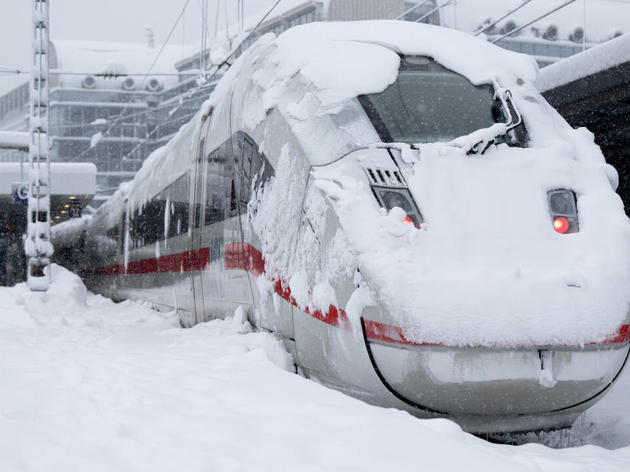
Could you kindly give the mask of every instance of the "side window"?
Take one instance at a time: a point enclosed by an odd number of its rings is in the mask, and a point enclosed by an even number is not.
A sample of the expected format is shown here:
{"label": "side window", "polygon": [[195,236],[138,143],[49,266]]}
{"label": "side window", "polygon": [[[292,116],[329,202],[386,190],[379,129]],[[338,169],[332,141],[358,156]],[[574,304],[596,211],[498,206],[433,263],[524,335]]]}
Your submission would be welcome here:
{"label": "side window", "polygon": [[204,224],[208,225],[222,221],[224,219],[225,195],[225,177],[224,179],[225,158],[221,151],[223,147],[219,147],[208,156],[207,172],[207,176],[206,180],[207,184]]}
{"label": "side window", "polygon": [[247,204],[250,198],[251,185],[252,179],[252,169],[256,153],[254,144],[248,137],[244,137],[243,143],[241,165],[241,180],[240,199],[242,204]]}
{"label": "side window", "polygon": [[229,213],[230,217],[235,216],[236,216],[237,212],[237,200],[235,188],[235,182],[233,178],[231,181],[230,200],[230,204]]}
{"label": "side window", "polygon": [[202,161],[204,153],[205,147],[205,137],[204,137],[200,139],[197,156],[197,161]]}
{"label": "side window", "polygon": [[190,174],[185,174],[178,179],[172,184],[167,189],[170,205],[170,211],[168,235],[169,238],[179,235],[184,234],[188,231],[189,217],[189,184]]}
{"label": "side window", "polygon": [[141,230],[144,240],[145,245],[152,244],[162,239],[163,233],[162,228],[164,219],[165,203],[164,201],[154,197],[144,208],[143,213],[144,213],[143,224]]}
{"label": "side window", "polygon": [[191,223],[195,228],[199,228],[202,224],[201,217],[201,209],[202,205],[201,200],[201,195],[203,195],[203,191],[202,187],[203,179],[202,173],[203,171],[205,151],[205,144],[206,140],[204,136],[199,142],[196,160],[194,165],[195,169],[195,178],[193,183],[194,187],[194,201],[193,214],[192,216],[193,220]]}
{"label": "side window", "polygon": [[126,211],[123,211],[121,219],[119,223],[120,232],[119,245],[119,254],[123,254],[126,242],[125,243],[126,226],[127,222],[126,221],[127,216]]}

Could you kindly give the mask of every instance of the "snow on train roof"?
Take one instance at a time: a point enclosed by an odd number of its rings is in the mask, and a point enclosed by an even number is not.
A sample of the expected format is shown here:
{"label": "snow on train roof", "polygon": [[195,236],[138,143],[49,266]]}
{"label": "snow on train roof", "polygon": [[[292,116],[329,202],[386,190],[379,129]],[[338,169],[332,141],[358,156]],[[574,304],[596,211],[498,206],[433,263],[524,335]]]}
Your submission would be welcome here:
{"label": "snow on train roof", "polygon": [[373,21],[322,23],[312,23],[292,28],[277,38],[278,52],[276,57],[287,77],[299,71],[325,94],[321,97],[324,102],[342,100],[362,94],[382,91],[396,79],[399,62],[397,54],[429,56],[448,68],[463,75],[475,84],[498,82],[505,86],[515,83],[517,78],[529,81],[535,81],[538,69],[534,59],[529,56],[508,51],[488,43],[485,39],[472,36],[455,30],[429,25],[389,20]]}
{"label": "snow on train roof", "polygon": [[[220,82],[204,108],[219,102],[230,93],[242,67],[252,61],[254,57],[264,52],[271,52],[271,59],[276,66],[265,86],[268,90],[299,73],[319,89],[319,99],[326,105],[338,104],[358,95],[382,91],[396,79],[399,63],[398,53],[430,56],[477,84],[497,81],[503,85],[512,85],[518,77],[533,82],[539,69],[534,60],[528,56],[507,51],[466,33],[430,25],[387,20],[357,22],[312,23],[295,27],[274,38],[272,34],[265,35],[237,60]],[[124,199],[133,192],[134,202],[140,204],[188,169],[191,164],[190,154],[200,114],[197,114],[170,142],[150,155],[132,182],[121,189],[113,200]],[[103,209],[102,214],[108,214],[112,203]],[[253,110],[249,108],[248,113],[263,116]]]}

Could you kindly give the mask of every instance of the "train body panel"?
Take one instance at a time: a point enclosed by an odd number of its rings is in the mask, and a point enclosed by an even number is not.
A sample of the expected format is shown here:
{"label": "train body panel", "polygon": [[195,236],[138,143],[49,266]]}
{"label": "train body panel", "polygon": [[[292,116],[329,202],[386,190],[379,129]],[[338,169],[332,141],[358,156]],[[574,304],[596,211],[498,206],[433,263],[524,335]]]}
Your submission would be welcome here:
{"label": "train body panel", "polygon": [[[230,68],[198,115],[166,147],[155,152],[135,178],[84,224],[54,230],[55,245],[67,259],[60,261],[80,272],[89,288],[117,299],[142,299],[160,309],[177,310],[184,327],[242,310],[255,327],[276,333],[285,342],[302,374],[377,405],[400,408],[422,417],[452,417],[471,432],[508,431],[566,426],[604,394],[625,366],[630,338],[628,322],[628,221],[610,183],[614,175],[587,134],[571,130],[532,87],[536,72],[529,60],[456,32],[405,23],[371,22],[343,25],[312,25],[295,28],[277,39],[265,35]],[[84,251],[63,250],[65,240],[71,248],[79,241]]]}

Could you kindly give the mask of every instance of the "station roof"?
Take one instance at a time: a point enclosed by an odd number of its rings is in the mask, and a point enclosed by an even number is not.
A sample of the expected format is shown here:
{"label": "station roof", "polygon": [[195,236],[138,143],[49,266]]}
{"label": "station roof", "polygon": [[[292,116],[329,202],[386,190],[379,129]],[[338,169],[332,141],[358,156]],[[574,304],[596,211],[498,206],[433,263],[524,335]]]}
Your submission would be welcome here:
{"label": "station roof", "polygon": [[619,37],[546,67],[541,70],[537,83],[539,90],[543,92],[571,83],[603,71],[617,67],[630,61],[630,32]]}
{"label": "station roof", "polygon": [[15,149],[28,151],[30,142],[30,133],[21,131],[0,131],[0,148],[7,149]]}
{"label": "station roof", "polygon": [[[158,53],[159,48],[153,48],[141,43],[106,42],[63,40],[52,40],[54,52],[51,56],[51,68],[77,72],[84,72],[88,75],[111,74],[123,75],[128,74],[145,74],[150,68]],[[152,71],[158,73],[176,73],[175,64],[182,56],[182,48],[178,45],[166,45],[153,67]],[[81,82],[85,75],[59,75],[58,80],[64,87],[81,87]],[[98,88],[118,88],[123,77],[115,80],[106,78],[99,79]],[[160,76],[165,86],[178,84],[178,78],[174,76]],[[135,77],[137,82],[141,82],[144,77]]]}
{"label": "station roof", "polygon": [[573,127],[585,127],[594,133],[596,142],[602,149],[607,161],[617,169],[620,183],[618,191],[624,202],[627,212],[630,212],[630,167],[627,162],[630,157],[630,33],[620,37],[542,69],[537,84],[544,96]]}
{"label": "station roof", "polygon": [[[69,208],[76,205],[81,209],[86,207],[92,199],[96,190],[96,166],[91,163],[50,163],[51,173],[51,215],[53,223],[63,221],[71,216]],[[6,212],[9,206],[15,206],[14,195],[17,186],[27,186],[29,167],[28,163],[10,162],[12,163],[0,163],[0,212]]]}

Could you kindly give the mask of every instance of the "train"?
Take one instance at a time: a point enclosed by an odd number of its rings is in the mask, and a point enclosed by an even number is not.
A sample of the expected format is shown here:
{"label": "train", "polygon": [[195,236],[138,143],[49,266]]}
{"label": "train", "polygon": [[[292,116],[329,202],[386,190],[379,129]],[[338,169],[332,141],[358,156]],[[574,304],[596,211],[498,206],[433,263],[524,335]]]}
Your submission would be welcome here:
{"label": "train", "polygon": [[538,67],[532,58],[498,48],[481,38],[436,26],[384,20],[378,21],[306,24],[260,38],[230,66],[195,117],[164,146],[150,155],[137,175],[90,216],[53,227],[54,260],[80,274],[89,289],[117,300],[144,300],[158,310],[176,311],[183,328],[240,311],[255,328],[277,335],[293,357],[297,373],[372,404],[402,409],[420,418],[450,418],[469,432],[482,434],[566,428],[605,395],[622,372],[629,355],[630,226],[616,189],[619,179],[586,129],[572,129],[535,89]]}

